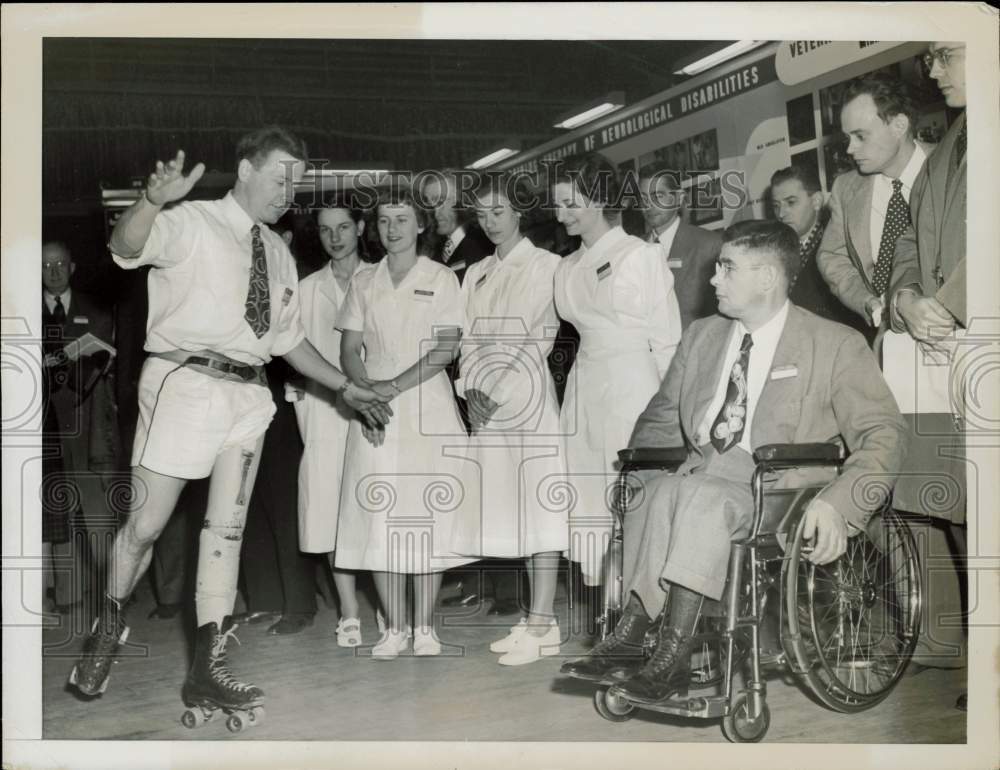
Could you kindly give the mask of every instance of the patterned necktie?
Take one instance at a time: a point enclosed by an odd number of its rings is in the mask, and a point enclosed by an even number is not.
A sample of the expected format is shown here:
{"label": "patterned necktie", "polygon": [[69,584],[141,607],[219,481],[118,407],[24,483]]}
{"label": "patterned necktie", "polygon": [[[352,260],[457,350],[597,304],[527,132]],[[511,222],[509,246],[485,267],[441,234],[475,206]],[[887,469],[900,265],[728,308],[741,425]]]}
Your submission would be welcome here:
{"label": "patterned necktie", "polygon": [[902,194],[902,182],[895,178],[892,182],[893,191],[888,204],[877,260],[874,271],[873,282],[874,293],[880,296],[885,293],[891,272],[896,243],[899,237],[910,224],[910,215],[909,208]]}
{"label": "patterned necktie", "polygon": [[258,338],[263,337],[268,331],[270,323],[270,304],[266,256],[264,246],[261,238],[259,225],[254,224],[251,231],[252,239],[252,260],[245,314],[245,319]]}
{"label": "patterned necktie", "polygon": [[55,296],[55,302],[52,314],[54,322],[60,325],[64,325],[66,322],[66,311],[60,296]]}
{"label": "patterned necktie", "polygon": [[739,355],[732,368],[723,405],[713,423],[711,429],[710,441],[718,453],[723,453],[740,442],[744,432],[746,418],[748,389],[747,378],[750,350],[753,344],[750,333],[744,335],[740,348]]}
{"label": "patterned necktie", "polygon": [[443,260],[448,261],[454,252],[455,248],[455,244],[450,236],[446,241],[444,246],[443,253]]}

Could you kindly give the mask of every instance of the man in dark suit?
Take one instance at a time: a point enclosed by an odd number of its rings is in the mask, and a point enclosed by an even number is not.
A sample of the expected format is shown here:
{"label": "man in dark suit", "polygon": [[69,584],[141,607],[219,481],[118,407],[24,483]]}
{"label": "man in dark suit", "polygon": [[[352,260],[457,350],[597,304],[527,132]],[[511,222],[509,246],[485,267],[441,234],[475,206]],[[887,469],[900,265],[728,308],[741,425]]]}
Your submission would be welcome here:
{"label": "man in dark suit", "polygon": [[823,195],[819,181],[814,171],[805,166],[794,165],[777,170],[771,177],[770,192],[774,214],[777,220],[792,227],[799,238],[800,271],[791,279],[789,299],[796,305],[827,319],[848,325],[864,333],[865,323],[841,303],[832,293],[819,271],[816,261],[816,257],[829,217],[824,205]]}
{"label": "man in dark suit", "polygon": [[[860,334],[798,308],[787,300],[788,285],[799,259],[798,238],[790,227],[773,221],[744,221],[727,228],[714,281],[721,314],[695,322],[685,333],[661,387],[639,417],[629,443],[631,447],[685,447],[688,458],[676,474],[647,474],[642,504],[625,516],[624,586],[632,593],[618,629],[584,658],[564,664],[563,672],[582,678],[603,679],[615,672],[627,680],[616,686],[618,693],[638,702],[659,702],[689,682],[692,636],[704,597],[720,599],[725,584],[731,540],[746,536],[752,517],[752,450],[764,444],[825,442],[840,435],[850,454],[839,475],[825,468],[788,471],[775,481],[776,488],[829,482],[805,510],[804,536],[815,541],[809,559],[818,564],[830,563],[846,551],[848,537],[861,531],[871,513],[885,501],[884,479],[898,471],[904,451],[905,426],[871,352]],[[665,602],[669,589],[670,604],[658,629],[659,647],[642,669],[641,640]],[[859,493],[858,487],[870,473],[883,483]]]}
{"label": "man in dark suit", "polygon": [[[934,42],[925,58],[930,77],[936,80],[949,107],[962,110],[914,183],[910,198],[911,225],[898,239],[890,285],[890,322],[893,332],[909,334],[918,344],[947,351],[950,346],[946,337],[967,324],[966,287],[966,125],[965,44],[958,42]],[[960,563],[967,555],[965,532],[966,484],[963,416],[943,413],[904,414],[910,427],[910,445],[903,477],[897,487],[893,503],[898,510],[931,516],[923,565],[926,600],[921,636],[914,660],[928,667],[959,667],[966,663],[965,643],[961,625],[951,620],[961,612],[960,580],[950,556]],[[924,493],[923,486],[943,474],[951,480],[955,492],[942,501]],[[963,694],[956,706],[964,709],[967,703]],[[941,502],[928,510],[928,502]]]}
{"label": "man in dark suit", "polygon": [[[461,283],[469,266],[494,253],[496,247],[480,229],[468,200],[458,200],[463,194],[454,173],[447,170],[429,177],[421,192],[424,202],[434,211],[436,222],[436,232],[440,239],[433,257],[453,270]],[[470,195],[467,190],[463,195]]]}
{"label": "man in dark suit", "polygon": [[835,296],[867,324],[869,340],[873,340],[884,316],[886,291],[897,239],[909,223],[908,202],[912,187],[931,148],[915,140],[917,105],[907,85],[901,80],[884,76],[869,76],[848,82],[844,92],[840,118],[842,132],[850,138],[847,150],[858,168],[840,176],[834,182],[829,203],[831,216],[817,255],[820,270]]}
{"label": "man in dark suit", "polygon": [[713,314],[716,310],[716,299],[710,283],[722,243],[721,234],[684,223],[679,215],[684,201],[679,175],[662,162],[647,165],[640,169],[639,177],[642,211],[647,227],[649,241],[660,244],[666,266],[673,273],[673,287],[680,308],[682,328],[686,329],[692,321]]}
{"label": "man in dark suit", "polygon": [[56,578],[56,604],[65,610],[81,602],[93,580],[100,581],[101,575],[89,575],[81,560],[89,556],[91,569],[100,570],[117,526],[116,512],[110,509],[104,489],[118,461],[118,435],[112,383],[110,377],[111,353],[100,349],[78,352],[66,344],[90,334],[110,346],[114,343],[112,316],[97,300],[70,287],[70,279],[76,267],[65,243],[49,239],[42,246],[42,277],[43,289],[42,320],[49,403],[57,427],[62,469],[72,494],[78,501],[85,520],[70,522],[72,530],[87,534],[88,553],[81,553],[74,544],[79,538],[71,535],[70,542],[54,547],[55,556],[73,557],[72,582]]}

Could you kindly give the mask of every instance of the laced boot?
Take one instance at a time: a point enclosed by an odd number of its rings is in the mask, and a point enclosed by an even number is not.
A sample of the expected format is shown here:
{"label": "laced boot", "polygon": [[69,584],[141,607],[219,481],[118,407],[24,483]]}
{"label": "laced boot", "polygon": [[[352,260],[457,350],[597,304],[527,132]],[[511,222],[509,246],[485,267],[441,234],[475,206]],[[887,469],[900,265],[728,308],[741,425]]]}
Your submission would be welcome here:
{"label": "laced boot", "polygon": [[124,618],[123,601],[116,600],[106,593],[84,646],[83,653],[70,673],[69,683],[85,695],[94,696],[102,694],[107,688],[111,666],[120,647],[127,639],[129,631]]}
{"label": "laced boot", "polygon": [[203,625],[197,629],[194,659],[182,689],[182,698],[186,706],[246,710],[261,703],[264,694],[261,689],[253,685],[236,680],[229,669],[226,658],[226,645],[230,637],[238,642],[234,632],[237,627],[228,616],[223,620],[222,630],[213,622]]}
{"label": "laced boot", "polygon": [[565,675],[584,680],[601,682],[609,680],[621,680],[631,675],[643,663],[643,644],[646,633],[653,623],[645,611],[639,598],[632,592],[622,616],[611,634],[599,642],[586,656],[564,663],[559,671]]}
{"label": "laced boot", "polygon": [[686,696],[690,685],[693,644],[692,636],[671,625],[665,615],[657,635],[657,646],[652,655],[642,668],[630,678],[614,686],[610,693],[638,703],[652,704],[664,701],[674,695]]}

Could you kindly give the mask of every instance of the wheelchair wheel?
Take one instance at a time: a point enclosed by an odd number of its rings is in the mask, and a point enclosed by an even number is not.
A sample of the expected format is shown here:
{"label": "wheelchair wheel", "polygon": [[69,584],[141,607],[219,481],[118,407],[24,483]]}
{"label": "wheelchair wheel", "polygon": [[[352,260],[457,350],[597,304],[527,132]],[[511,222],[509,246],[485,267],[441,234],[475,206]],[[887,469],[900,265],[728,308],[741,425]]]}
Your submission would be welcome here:
{"label": "wheelchair wheel", "polygon": [[612,695],[607,688],[598,688],[594,695],[594,703],[596,711],[605,719],[612,722],[624,722],[631,719],[635,706],[619,696]]}
{"label": "wheelchair wheel", "polygon": [[788,657],[797,662],[800,676],[825,705],[840,712],[855,712],[870,708],[886,698],[903,674],[916,646],[920,623],[921,593],[917,553],[909,528],[891,511],[873,517],[865,531],[849,539],[845,554],[831,564],[816,566],[802,557],[802,520],[798,527],[785,565],[784,592],[788,629]]}
{"label": "wheelchair wheel", "polygon": [[758,742],[762,740],[770,727],[770,713],[766,701],[762,705],[761,713],[754,719],[749,718],[749,702],[746,694],[742,694],[737,699],[732,710],[723,720],[723,731],[728,740],[735,743],[750,742]]}

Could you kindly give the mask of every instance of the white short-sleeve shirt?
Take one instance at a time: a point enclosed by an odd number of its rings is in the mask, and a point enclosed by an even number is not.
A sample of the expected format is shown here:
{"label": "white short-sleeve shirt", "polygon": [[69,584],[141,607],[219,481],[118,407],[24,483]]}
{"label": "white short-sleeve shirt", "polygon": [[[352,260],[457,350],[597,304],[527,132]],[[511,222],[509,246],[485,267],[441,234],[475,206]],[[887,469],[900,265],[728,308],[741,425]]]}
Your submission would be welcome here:
{"label": "white short-sleeve shirt", "polygon": [[189,201],[159,212],[141,254],[131,259],[112,253],[115,262],[126,270],[151,265],[148,281],[149,309],[145,349],[150,352],[211,350],[247,364],[260,365],[295,348],[306,336],[300,319],[298,278],[294,261],[284,241],[264,224],[259,225],[267,262],[271,318],[268,332],[259,340],[244,318],[252,258],[251,229],[255,223],[230,193],[218,201]]}

